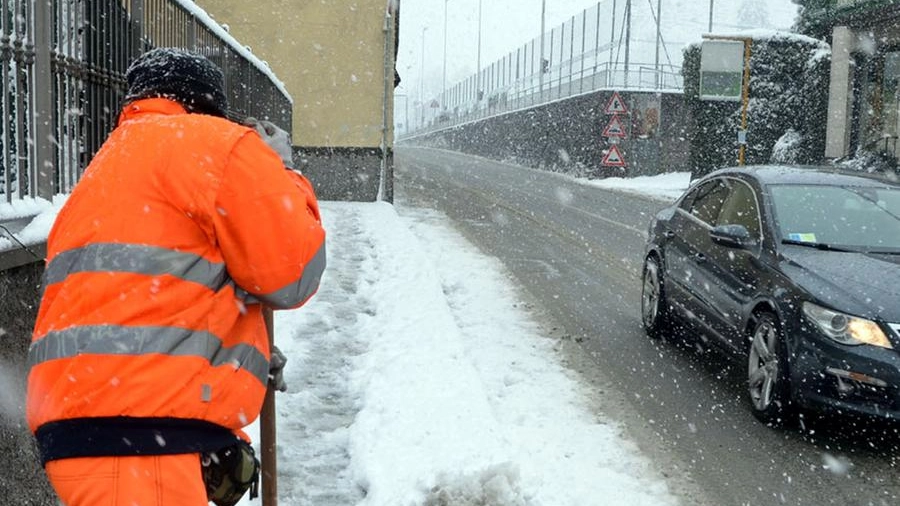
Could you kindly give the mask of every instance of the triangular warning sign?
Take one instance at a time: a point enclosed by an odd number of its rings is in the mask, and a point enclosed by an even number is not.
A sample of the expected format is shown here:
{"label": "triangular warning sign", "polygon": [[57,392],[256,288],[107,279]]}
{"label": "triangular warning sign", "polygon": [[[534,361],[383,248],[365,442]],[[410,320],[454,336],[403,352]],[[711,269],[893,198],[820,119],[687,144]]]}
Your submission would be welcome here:
{"label": "triangular warning sign", "polygon": [[614,137],[623,139],[627,137],[626,132],[619,115],[615,114],[612,118],[609,123],[603,131],[602,136],[608,138]]}
{"label": "triangular warning sign", "polygon": [[626,163],[622,155],[617,146],[618,145],[612,144],[603,159],[601,165],[608,167],[625,167]]}
{"label": "triangular warning sign", "polygon": [[614,92],[607,105],[605,109],[605,114],[627,114],[628,110],[624,102],[618,93],[619,92]]}

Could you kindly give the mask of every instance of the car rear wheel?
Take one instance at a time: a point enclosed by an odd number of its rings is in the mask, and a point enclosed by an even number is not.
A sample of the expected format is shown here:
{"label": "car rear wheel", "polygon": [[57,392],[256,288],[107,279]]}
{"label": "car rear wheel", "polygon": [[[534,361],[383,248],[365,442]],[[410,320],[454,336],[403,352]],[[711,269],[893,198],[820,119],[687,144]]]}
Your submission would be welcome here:
{"label": "car rear wheel", "polygon": [[751,336],[748,367],[748,388],[753,414],[762,422],[768,425],[779,426],[787,422],[792,414],[785,342],[776,316],[768,311],[758,314]]}
{"label": "car rear wheel", "polygon": [[649,256],[645,261],[643,272],[642,295],[642,322],[647,335],[652,338],[656,339],[661,337],[669,322],[669,317],[659,260],[654,256]]}

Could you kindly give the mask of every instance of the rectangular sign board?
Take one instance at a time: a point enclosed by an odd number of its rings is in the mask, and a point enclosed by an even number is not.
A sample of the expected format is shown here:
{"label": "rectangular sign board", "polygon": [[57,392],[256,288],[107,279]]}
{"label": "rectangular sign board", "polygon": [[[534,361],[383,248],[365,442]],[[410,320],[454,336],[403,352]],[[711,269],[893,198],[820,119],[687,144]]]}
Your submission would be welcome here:
{"label": "rectangular sign board", "polygon": [[742,94],[745,51],[744,42],[727,40],[706,40],[702,42],[701,51],[700,80],[700,98],[704,100],[737,101],[741,100]]}

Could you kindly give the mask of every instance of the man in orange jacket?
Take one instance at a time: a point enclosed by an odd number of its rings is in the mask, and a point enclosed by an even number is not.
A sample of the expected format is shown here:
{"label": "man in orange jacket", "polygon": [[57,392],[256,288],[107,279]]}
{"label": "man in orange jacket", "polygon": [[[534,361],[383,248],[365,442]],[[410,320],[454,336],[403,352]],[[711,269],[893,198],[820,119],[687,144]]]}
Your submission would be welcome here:
{"label": "man in orange jacket", "polygon": [[206,506],[208,502],[205,466],[221,464],[219,457],[241,447],[242,430],[258,416],[270,376],[270,352],[262,308],[286,309],[300,307],[314,294],[325,266],[325,236],[312,186],[302,175],[284,167],[291,155],[268,123],[252,128],[228,121],[222,71],[202,55],[165,47],[147,52],[132,63],[126,74],[129,90],[118,124],[94,158],[60,212],[49,235],[42,299],[29,353],[29,371],[26,413],[51,484],[66,506]]}

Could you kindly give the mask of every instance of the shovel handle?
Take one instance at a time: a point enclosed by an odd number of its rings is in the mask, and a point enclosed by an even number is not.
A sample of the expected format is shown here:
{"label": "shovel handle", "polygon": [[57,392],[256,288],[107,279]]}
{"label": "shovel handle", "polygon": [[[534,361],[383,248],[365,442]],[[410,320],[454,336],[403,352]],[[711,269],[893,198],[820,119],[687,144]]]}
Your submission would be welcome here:
{"label": "shovel handle", "polygon": [[[261,497],[263,506],[277,506],[277,460],[275,394],[274,388],[269,383],[260,415],[261,474],[262,478]],[[269,308],[263,308],[263,314],[268,336],[270,348],[274,345],[274,328],[273,311]]]}

